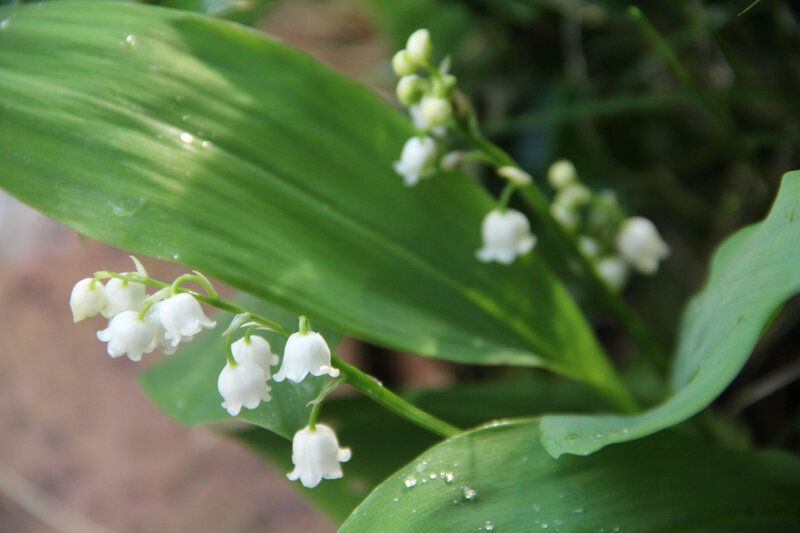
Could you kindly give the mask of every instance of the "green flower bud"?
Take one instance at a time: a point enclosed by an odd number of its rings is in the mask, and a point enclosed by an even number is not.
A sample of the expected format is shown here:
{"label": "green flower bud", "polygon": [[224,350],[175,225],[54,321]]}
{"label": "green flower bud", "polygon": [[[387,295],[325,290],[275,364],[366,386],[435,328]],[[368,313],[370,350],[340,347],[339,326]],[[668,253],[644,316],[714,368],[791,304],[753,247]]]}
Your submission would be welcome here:
{"label": "green flower bud", "polygon": [[556,190],[561,190],[574,183],[577,181],[577,173],[573,164],[564,158],[553,163],[549,168],[547,174],[548,183]]}
{"label": "green flower bud", "polygon": [[432,45],[429,31],[426,29],[419,29],[412,33],[407,42],[406,50],[412,59],[418,63],[424,63],[428,61],[432,53]]}
{"label": "green flower bud", "polygon": [[422,100],[421,105],[421,111],[424,121],[433,127],[446,124],[450,119],[452,115],[452,107],[448,99],[425,96]]}
{"label": "green flower bud", "polygon": [[415,74],[404,76],[399,80],[396,89],[396,94],[399,102],[403,105],[407,107],[419,102],[429,85],[425,79]]}
{"label": "green flower bud", "polygon": [[419,65],[411,56],[407,50],[400,50],[392,57],[392,68],[397,76],[401,77],[413,74],[417,69]]}

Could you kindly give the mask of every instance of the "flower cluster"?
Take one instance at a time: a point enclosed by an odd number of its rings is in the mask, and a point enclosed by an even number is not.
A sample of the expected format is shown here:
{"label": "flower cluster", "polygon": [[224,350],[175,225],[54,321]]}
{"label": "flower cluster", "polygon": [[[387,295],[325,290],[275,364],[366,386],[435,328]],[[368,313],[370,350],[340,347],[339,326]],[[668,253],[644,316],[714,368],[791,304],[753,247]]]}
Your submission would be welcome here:
{"label": "flower cluster", "polygon": [[551,215],[568,231],[576,235],[580,252],[591,260],[599,276],[614,290],[621,290],[627,282],[631,270],[648,275],[656,274],[659,262],[669,255],[670,249],[659,234],[654,224],[646,218],[637,216],[626,218],[614,194],[610,192],[595,194],[580,182],[576,169],[570,161],[560,160],[551,165],[547,174],[548,182],[556,193],[550,208]]}
{"label": "flower cluster", "polygon": [[75,322],[100,314],[109,320],[107,327],[97,332],[98,339],[107,343],[107,353],[115,359],[126,354],[131,361],[140,361],[143,354],[149,353],[158,348],[165,354],[173,354],[181,342],[188,342],[204,328],[213,328],[217,324],[205,315],[194,295],[162,289],[150,296],[146,295],[145,284],[134,280],[143,278],[147,274],[140,271],[112,276],[104,286],[101,280],[110,277],[110,273],[99,273],[93,277],[81,280],[73,287],[70,297],[70,306]]}
{"label": "flower cluster", "polygon": [[[394,163],[394,169],[403,179],[406,186],[414,186],[422,179],[431,177],[440,169],[447,172],[455,170],[475,155],[445,148],[447,141],[446,136],[448,129],[462,128],[466,122],[474,126],[474,118],[471,114],[463,96],[456,92],[457,79],[449,72],[450,58],[446,58],[435,68],[431,63],[433,48],[428,30],[420,28],[409,37],[406,47],[395,54],[392,59],[392,68],[399,79],[396,90],[398,101],[408,109],[412,122],[419,133],[406,141],[401,151],[399,160]],[[530,231],[530,223],[522,212],[507,208],[508,197],[496,209],[489,212],[483,220],[481,231],[483,246],[476,253],[476,257],[482,262],[496,262],[507,265],[513,262],[518,256],[526,254],[535,246],[536,238]],[[503,165],[496,169],[498,175],[508,180],[511,189],[530,184],[532,180],[528,174],[514,166]],[[462,108],[462,116],[456,116],[458,108]]]}
{"label": "flower cluster", "polygon": [[[147,296],[145,284],[165,285],[151,279],[138,261],[134,259],[138,271],[119,274],[103,271],[76,283],[70,295],[70,306],[75,322],[100,314],[109,319],[108,326],[96,334],[99,339],[108,343],[107,350],[111,357],[116,358],[126,355],[133,361],[141,361],[142,355],[158,348],[165,354],[173,354],[181,343],[190,341],[203,329],[215,328],[217,323],[207,318],[194,294],[178,289],[182,281],[195,281],[205,288],[212,301],[219,298],[208,280],[200,274],[181,276],[169,285]],[[271,399],[269,380],[301,383],[308,375],[338,377],[339,370],[331,366],[331,351],[323,337],[319,333],[309,330],[305,317],[300,318],[300,331],[289,336],[285,346],[282,364],[274,378],[270,369],[281,361],[265,338],[252,334],[255,329],[268,327],[252,320],[249,312],[235,317],[231,325],[222,335],[227,337],[228,359],[218,378],[218,390],[223,399],[221,406],[232,416],[237,416],[243,408],[254,409]],[[314,407],[309,425],[297,432],[293,440],[293,456],[294,470],[287,475],[290,480],[299,479],[305,487],[314,487],[323,479],[333,479],[342,477],[340,463],[350,459],[350,449],[339,447],[336,436],[330,427],[314,423],[318,407]],[[246,327],[245,335],[232,343],[232,334],[241,327]]]}

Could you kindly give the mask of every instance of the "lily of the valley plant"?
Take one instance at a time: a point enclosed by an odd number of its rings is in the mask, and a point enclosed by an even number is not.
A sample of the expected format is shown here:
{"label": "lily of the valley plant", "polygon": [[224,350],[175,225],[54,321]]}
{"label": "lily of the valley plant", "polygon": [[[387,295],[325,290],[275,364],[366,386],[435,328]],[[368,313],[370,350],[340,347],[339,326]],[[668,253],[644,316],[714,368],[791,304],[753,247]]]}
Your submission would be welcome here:
{"label": "lily of the valley plant", "polygon": [[[384,65],[396,81],[395,102],[388,102],[281,43],[209,16],[139,4],[66,2],[0,8],[0,186],[81,233],[142,255],[174,260],[194,270],[169,282],[152,277],[135,257],[133,271],[100,270],[74,284],[69,300],[74,322],[93,319],[109,356],[134,361],[166,355],[142,372],[142,388],[159,407],[182,423],[236,419],[249,428],[232,434],[287,466],[287,478],[313,490],[303,492],[351,531],[790,531],[800,529],[800,462],[785,453],[760,453],[745,445],[733,417],[709,408],[735,378],[780,308],[800,289],[800,174],[786,174],[771,213],[729,238],[716,250],[705,286],[686,306],[671,359],[652,323],[665,314],[640,314],[626,298],[629,291],[662,286],[653,298],[668,307],[688,254],[683,240],[656,215],[614,187],[627,171],[603,152],[603,137],[587,126],[577,144],[543,160],[538,135],[524,137],[508,152],[486,135],[573,114],[573,110],[482,126],[485,105],[468,93],[477,86],[458,77],[482,64],[459,64],[426,28],[415,30]],[[458,371],[481,382],[437,390],[393,390],[335,353],[342,334],[390,349],[469,365]],[[733,145],[737,114],[701,89],[642,11],[631,7],[623,15],[681,84],[680,102],[690,98],[727,136],[703,149]],[[580,58],[582,24],[603,24],[611,8],[586,6],[564,15],[564,44],[574,76],[586,76],[597,66]],[[787,386],[791,372],[733,398],[731,405],[746,405],[765,388]],[[705,199],[675,192],[669,200],[698,219]],[[536,13],[521,5],[503,10],[487,4],[486,10],[519,24]],[[245,293],[224,299],[205,274]],[[580,112],[611,113],[628,101],[622,98]],[[762,134],[739,146],[773,142]],[[713,216],[723,216],[738,200],[730,199]],[[664,189],[677,178],[656,172]],[[643,70],[655,68],[651,57],[636,64]],[[737,167],[742,176],[754,170],[743,161]],[[635,109],[649,109],[654,101],[641,99]],[[266,430],[286,439],[281,448]]]}

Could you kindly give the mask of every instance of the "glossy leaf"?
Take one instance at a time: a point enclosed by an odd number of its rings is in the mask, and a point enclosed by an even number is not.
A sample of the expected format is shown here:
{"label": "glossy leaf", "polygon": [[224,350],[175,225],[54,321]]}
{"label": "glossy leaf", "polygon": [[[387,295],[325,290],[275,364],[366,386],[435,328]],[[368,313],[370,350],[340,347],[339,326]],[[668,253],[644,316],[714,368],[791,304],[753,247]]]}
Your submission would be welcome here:
{"label": "glossy leaf", "polygon": [[655,408],[634,416],[604,415],[566,415],[545,417],[542,421],[542,443],[555,457],[563,453],[589,454],[608,444],[643,437],[685,420],[705,408],[732,382],[746,362],[761,334],[777,309],[800,288],[800,170],[785,175],[775,203],[765,220],[741,230],[726,240],[715,253],[707,286],[689,304],[683,317],[671,383],[672,395]]}
{"label": "glossy leaf", "polygon": [[796,458],[777,452],[737,452],[709,447],[670,433],[602,450],[593,456],[552,458],[536,440],[537,420],[499,424],[459,435],[426,451],[375,489],[342,526],[339,533],[359,532],[500,531],[622,532],[725,531],[792,531],[800,527],[800,464]]}
{"label": "glossy leaf", "polygon": [[[402,419],[362,396],[327,399],[322,409],[321,420],[335,428],[341,444],[352,448],[353,456],[343,467],[345,475],[342,479],[324,482],[313,489],[305,489],[297,482],[295,488],[333,519],[343,521],[358,504],[382,481],[440,439],[436,436]],[[468,428],[494,419],[551,412],[594,411],[601,405],[600,399],[588,389],[562,379],[538,376],[532,379],[461,385],[443,390],[404,391],[403,396],[425,410],[460,427]],[[229,433],[283,471],[291,470],[291,443],[272,433],[259,428],[250,428]]]}
{"label": "glossy leaf", "polygon": [[474,181],[459,173],[437,176],[409,190],[391,167],[412,130],[409,122],[373,94],[287,46],[237,25],[193,14],[136,4],[80,2],[56,2],[0,10],[0,18],[7,21],[0,33],[0,144],[1,186],[25,202],[90,237],[139,253],[173,260],[203,271],[240,289],[346,333],[395,349],[470,363],[543,365],[621,398],[620,387],[593,334],[567,292],[535,251],[510,267],[481,264],[475,258],[482,218],[494,202]]}

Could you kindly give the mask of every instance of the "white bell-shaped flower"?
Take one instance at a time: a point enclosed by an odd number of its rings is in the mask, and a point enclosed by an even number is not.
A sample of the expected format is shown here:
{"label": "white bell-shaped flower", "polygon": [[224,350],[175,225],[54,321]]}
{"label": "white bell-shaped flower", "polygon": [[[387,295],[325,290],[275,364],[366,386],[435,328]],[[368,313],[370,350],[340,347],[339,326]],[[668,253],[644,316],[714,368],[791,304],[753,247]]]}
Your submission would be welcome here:
{"label": "white bell-shaped flower", "polygon": [[496,261],[502,264],[510,264],[519,256],[528,253],[535,245],[537,240],[535,235],[531,234],[529,221],[521,212],[511,209],[495,209],[486,215],[482,224],[483,247],[477,251],[476,256],[482,262]]}
{"label": "white bell-shaped flower", "polygon": [[270,390],[263,369],[253,361],[244,361],[235,365],[227,364],[222,370],[218,378],[218,390],[224,400],[221,404],[232,417],[238,415],[242,408],[255,409],[262,401],[270,401]]}
{"label": "white bell-shaped flower", "polygon": [[101,282],[95,281],[91,278],[85,278],[76,283],[71,292],[69,304],[72,312],[74,322],[78,322],[88,317],[94,316],[103,310],[107,302],[105,294],[105,288]]}
{"label": "white bell-shaped flower", "polygon": [[394,170],[403,177],[404,181],[407,186],[413,186],[422,178],[430,176],[434,171],[436,167],[436,143],[432,138],[427,136],[422,138],[415,136],[407,141],[402,150],[400,160],[394,163]]}
{"label": "white bell-shaped flower", "polygon": [[309,373],[314,376],[327,375],[336,378],[339,374],[339,370],[331,367],[331,352],[323,337],[318,333],[310,331],[306,334],[298,333],[292,334],[288,339],[285,346],[283,359],[281,367],[277,374],[273,377],[273,381],[280,382],[287,379],[299,384]]}
{"label": "white bell-shaped flower", "polygon": [[621,290],[627,282],[629,271],[627,263],[619,257],[605,257],[598,260],[595,266],[598,274],[608,286],[617,291]]}
{"label": "white bell-shaped flower", "polygon": [[447,98],[443,98],[431,96],[426,96],[421,99],[420,107],[423,119],[428,124],[432,126],[443,126],[451,119],[453,110],[452,106]]}
{"label": "white bell-shaped flower", "polygon": [[112,278],[107,283],[105,287],[105,294],[107,301],[106,305],[102,311],[103,316],[107,318],[113,317],[125,311],[137,311],[141,310],[145,297],[145,286],[140,283],[127,281],[117,278]]}
{"label": "white bell-shaped flower", "polygon": [[127,310],[116,315],[110,320],[107,328],[97,333],[98,339],[108,343],[107,352],[113,358],[117,358],[126,354],[131,361],[141,361],[142,354],[152,352],[157,344],[157,327],[153,320],[147,316],[140,319],[137,311]]}
{"label": "white bell-shaped flower", "polygon": [[654,224],[645,217],[632,217],[624,220],[616,237],[617,249],[624,260],[628,262],[634,269],[641,273],[650,275],[656,273],[660,261],[668,256],[670,252],[670,248],[659,234]]}
{"label": "white bell-shaped flower", "polygon": [[[178,346],[172,344],[172,341],[166,337],[166,330],[159,319],[159,312],[163,301],[158,301],[149,308],[146,314],[150,319],[152,319],[156,329],[156,343],[157,347],[163,354],[168,355],[174,354],[177,350]],[[186,338],[180,339],[187,342],[191,340],[191,336]]]}
{"label": "white bell-shaped flower", "polygon": [[317,486],[322,479],[338,479],[343,475],[340,463],[348,461],[351,457],[351,450],[347,448],[340,448],[336,434],[329,426],[322,424],[316,424],[314,430],[307,426],[299,431],[294,435],[292,447],[292,461],[295,466],[293,470],[287,474],[287,479],[294,481],[299,478],[304,487],[311,488]]}
{"label": "white bell-shaped flower", "polygon": [[158,319],[164,327],[166,339],[170,341],[173,346],[177,346],[182,340],[189,340],[204,328],[210,329],[216,327],[216,322],[206,317],[199,303],[194,296],[188,293],[178,293],[160,302],[158,310]]}
{"label": "white bell-shaped flower", "polygon": [[268,341],[262,337],[258,336],[250,336],[249,341],[244,337],[234,342],[231,346],[233,357],[238,363],[249,361],[255,363],[263,369],[267,381],[271,376],[271,366],[279,364],[279,356],[271,352],[271,347]]}

